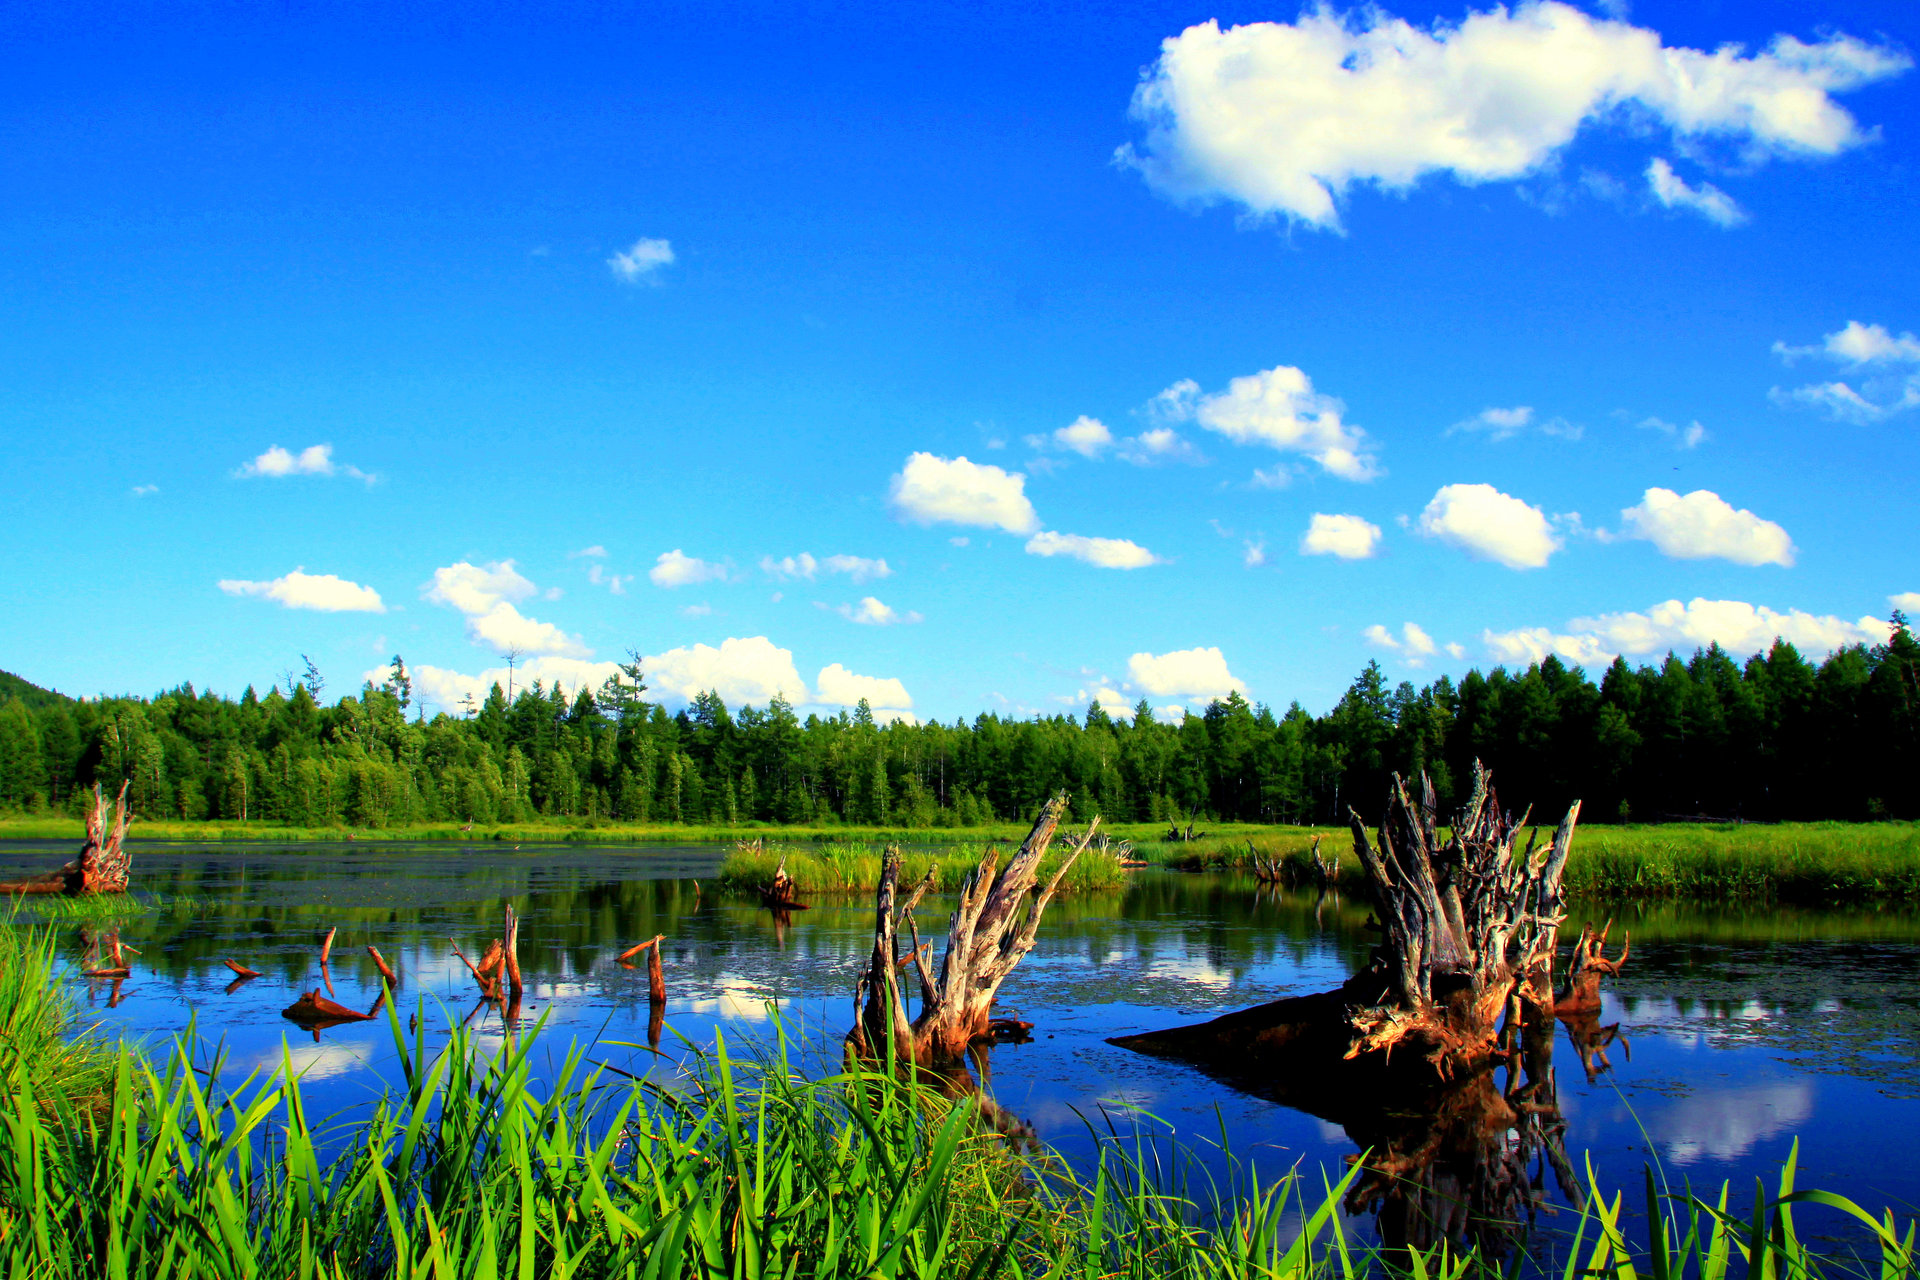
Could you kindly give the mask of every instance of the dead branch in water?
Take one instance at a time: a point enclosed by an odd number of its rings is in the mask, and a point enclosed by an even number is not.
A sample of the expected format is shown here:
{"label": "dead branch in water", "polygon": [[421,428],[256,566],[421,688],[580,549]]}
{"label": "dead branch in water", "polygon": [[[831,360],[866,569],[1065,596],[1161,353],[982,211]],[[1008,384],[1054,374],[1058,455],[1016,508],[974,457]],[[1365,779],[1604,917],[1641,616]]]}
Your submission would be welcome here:
{"label": "dead branch in water", "polygon": [[230,958],[223,960],[223,964],[242,979],[250,979],[260,976],[258,971],[239,964]]}
{"label": "dead branch in water", "polygon": [[399,981],[398,977],[384,959],[379,951],[373,945],[369,945],[365,948],[373,960],[386,985],[391,988],[397,988]]}
{"label": "dead branch in water", "polygon": [[[960,888],[960,899],[950,919],[948,944],[937,981],[929,970],[912,913],[933,882],[931,869],[896,912],[900,850],[888,847],[876,896],[875,940],[869,964],[856,989],[857,1023],[846,1039],[850,1051],[873,1059],[892,1052],[899,1061],[926,1067],[960,1062],[970,1044],[993,1034],[992,1006],[999,987],[1033,946],[1043,913],[1074,861],[1092,840],[1099,821],[1096,817],[1043,889],[1038,889],[1038,868],[1068,802],[1063,794],[1046,803],[1018,852],[998,871],[998,850],[989,849]],[[908,1023],[896,971],[911,961],[919,980],[921,1001],[919,1016]],[[899,926],[906,924],[911,943],[903,955],[897,944]]]}

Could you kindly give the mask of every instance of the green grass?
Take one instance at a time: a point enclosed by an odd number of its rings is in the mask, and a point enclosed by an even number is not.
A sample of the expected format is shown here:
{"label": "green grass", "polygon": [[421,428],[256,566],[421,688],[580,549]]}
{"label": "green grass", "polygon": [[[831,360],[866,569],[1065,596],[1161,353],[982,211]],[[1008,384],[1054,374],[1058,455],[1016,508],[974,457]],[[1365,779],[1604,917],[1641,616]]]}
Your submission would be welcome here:
{"label": "green grass", "polygon": [[64,1111],[103,1102],[118,1053],[94,1026],[81,1024],[72,998],[57,976],[55,961],[56,941],[52,929],[0,921],[0,1077],[10,1095],[23,1093]]}
{"label": "green grass", "polygon": [[[783,856],[797,888],[803,895],[872,894],[879,881],[884,848],[867,843],[830,843],[815,848],[781,847],[731,851],[721,865],[721,886],[738,891],[756,892],[770,883]],[[985,845],[962,845],[934,850],[922,849],[902,852],[901,885],[915,885],[933,868],[935,890],[953,892],[978,864]],[[1122,889],[1129,875],[1115,852],[1089,848],[1078,856],[1060,887],[1064,894]],[[1039,875],[1043,885],[1058,868],[1063,858],[1058,839],[1041,861]],[[1001,866],[1019,849],[1017,840],[999,845]]]}
{"label": "green grass", "polygon": [[[1779,901],[1813,904],[1920,900],[1920,823],[1813,823],[1765,825],[1588,825],[1578,829],[1564,884],[1570,895],[1614,900]],[[1313,884],[1309,850],[1314,833],[1323,834],[1322,853],[1339,857],[1342,884],[1358,885],[1362,872],[1345,829],[1270,828],[1260,835],[1213,836],[1188,843],[1148,841],[1136,844],[1136,856],[1148,862],[1189,870],[1250,869],[1255,855],[1280,861],[1286,884]],[[1542,842],[1550,837],[1551,829],[1541,828]]]}
{"label": "green grass", "polygon": [[[807,1077],[781,1027],[765,1051],[736,1056],[722,1037],[675,1079],[648,1082],[595,1065],[578,1045],[542,1080],[533,1065],[549,1060],[536,1027],[487,1052],[457,1027],[439,1044],[387,1013],[405,1079],[362,1120],[334,1125],[311,1117],[291,1063],[233,1084],[178,1046],[162,1067],[125,1046],[72,1038],[71,998],[55,977],[47,935],[0,926],[0,1261],[7,1275],[140,1280],[204,1277],[326,1278],[657,1277],[1047,1277],[1209,1280],[1354,1280],[1376,1273],[1497,1280],[1496,1260],[1439,1249],[1378,1256],[1347,1239],[1338,1186],[1291,1170],[1273,1178],[1230,1156],[1220,1179],[1194,1179],[1180,1153],[1109,1135],[1084,1176],[1045,1152],[1020,1155],[983,1124],[973,1098],[952,1101],[889,1076],[848,1069]],[[1594,1191],[1562,1240],[1565,1278],[1707,1280],[1917,1276],[1913,1231],[1823,1192],[1796,1190],[1790,1160],[1774,1192],[1758,1190],[1748,1209],[1664,1192],[1649,1173],[1645,1194],[1651,1233],[1632,1238],[1621,1195]],[[1851,1217],[1876,1255],[1861,1259],[1815,1252],[1795,1217],[1813,1205]]]}

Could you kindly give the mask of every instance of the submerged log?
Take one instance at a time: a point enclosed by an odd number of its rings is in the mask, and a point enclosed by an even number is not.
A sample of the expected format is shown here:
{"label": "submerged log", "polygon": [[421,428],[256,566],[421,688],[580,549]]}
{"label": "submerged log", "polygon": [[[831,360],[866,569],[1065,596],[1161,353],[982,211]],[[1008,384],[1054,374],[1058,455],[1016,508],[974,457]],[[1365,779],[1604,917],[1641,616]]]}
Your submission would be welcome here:
{"label": "submerged log", "polygon": [[[898,848],[887,848],[876,896],[875,938],[869,964],[856,989],[857,1022],[845,1040],[850,1053],[874,1060],[892,1052],[897,1061],[927,1068],[961,1062],[970,1044],[993,1036],[992,1005],[1001,985],[1034,944],[1042,915],[1076,858],[1087,847],[1099,822],[1096,817],[1043,889],[1038,888],[1038,870],[1067,802],[1064,794],[1046,803],[1018,852],[999,868],[997,850],[989,849],[960,888],[960,899],[950,919],[947,949],[936,981],[921,949],[913,912],[933,882],[933,870],[911,891],[904,905],[895,911],[901,857]],[[921,999],[919,1015],[910,1024],[896,973],[910,961],[919,981]],[[904,922],[911,942],[905,955],[898,948],[898,929]]]}
{"label": "submerged log", "polygon": [[259,976],[259,972],[236,962],[230,958],[223,960],[223,964],[242,979],[251,979]]}
{"label": "submerged log", "polygon": [[19,881],[0,883],[0,893],[83,895],[127,892],[131,855],[122,845],[131,815],[126,799],[128,784],[123,783],[115,803],[110,808],[96,782],[92,804],[86,818],[87,838],[76,858],[58,870]]}
{"label": "submerged log", "polygon": [[282,1016],[309,1030],[317,1030],[345,1023],[373,1020],[374,1014],[355,1011],[321,995],[315,990],[301,995],[294,1004],[282,1011]]}
{"label": "submerged log", "polygon": [[1353,839],[1383,936],[1366,968],[1333,991],[1275,1001],[1193,1026],[1116,1038],[1113,1043],[1145,1053],[1215,1064],[1255,1076],[1310,1074],[1329,1088],[1371,1090],[1391,1082],[1428,1087],[1483,1067],[1500,1055],[1498,1024],[1522,985],[1543,974],[1550,992],[1550,969],[1560,915],[1560,883],[1580,805],[1573,804],[1547,848],[1514,848],[1526,815],[1517,821],[1500,809],[1486,770],[1476,764],[1473,794],[1442,841],[1431,786],[1423,777],[1418,804],[1396,774],[1375,843],[1350,809]]}

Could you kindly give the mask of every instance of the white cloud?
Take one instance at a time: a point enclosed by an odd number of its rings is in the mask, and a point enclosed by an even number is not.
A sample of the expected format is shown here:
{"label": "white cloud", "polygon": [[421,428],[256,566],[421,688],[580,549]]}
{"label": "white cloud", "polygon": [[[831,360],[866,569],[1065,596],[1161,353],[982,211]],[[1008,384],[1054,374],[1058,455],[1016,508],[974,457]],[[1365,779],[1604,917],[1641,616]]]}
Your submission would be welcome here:
{"label": "white cloud", "polygon": [[1309,377],[1297,367],[1279,366],[1255,374],[1233,378],[1224,392],[1201,396],[1193,380],[1184,380],[1161,392],[1153,402],[1157,412],[1170,417],[1189,418],[1241,445],[1264,445],[1280,451],[1303,454],[1331,474],[1354,481],[1373,480],[1380,472],[1364,430],[1343,423],[1344,405],[1338,399],[1316,392]]}
{"label": "white cloud", "polygon": [[1868,616],[1851,622],[1832,615],[1813,615],[1797,609],[1784,612],[1739,601],[1696,598],[1684,604],[1674,598],[1643,612],[1623,612],[1571,620],[1565,633],[1538,626],[1505,632],[1483,631],[1482,641],[1497,659],[1512,662],[1536,662],[1551,653],[1578,665],[1605,665],[1617,655],[1640,656],[1670,650],[1688,650],[1716,643],[1732,654],[1745,655],[1766,649],[1779,637],[1811,656],[1821,656],[1844,645],[1883,643],[1891,631],[1887,622]]}
{"label": "white cloud", "polygon": [[1702,182],[1697,186],[1690,185],[1676,173],[1664,158],[1656,157],[1650,162],[1645,174],[1654,197],[1663,207],[1696,213],[1723,228],[1730,228],[1746,222],[1749,216],[1732,198],[1711,183]]}
{"label": "white cloud", "polygon": [[566,635],[560,628],[522,615],[514,604],[536,594],[536,586],[515,569],[512,559],[479,566],[464,561],[437,569],[423,596],[430,602],[449,606],[466,615],[469,639],[477,644],[526,653],[586,658],[591,652],[578,637]]}
{"label": "white cloud", "polygon": [[1143,466],[1172,461],[1196,463],[1205,461],[1198,450],[1171,428],[1163,426],[1146,430],[1119,441],[1118,456],[1131,464]]}
{"label": "white cloud", "polygon": [[1441,488],[1422,513],[1416,527],[1420,534],[1466,550],[1478,558],[1491,560],[1514,569],[1541,568],[1562,545],[1542,511],[1487,484],[1453,484]]}
{"label": "white cloud", "polygon": [[1409,666],[1422,666],[1425,660],[1438,652],[1439,648],[1426,631],[1413,622],[1405,622],[1400,637],[1395,637],[1384,625],[1374,624],[1365,629],[1363,636],[1371,644],[1401,656]]}
{"label": "white cloud", "polygon": [[791,651],[777,646],[764,636],[724,639],[718,647],[696,644],[644,657],[642,665],[649,688],[648,698],[683,703],[708,690],[716,691],[732,706],[750,702],[764,705],[777,693],[796,704],[808,701],[808,693],[796,670]]}
{"label": "white cloud", "polygon": [[770,576],[780,580],[804,579],[811,581],[821,572],[847,575],[857,586],[871,579],[882,579],[892,576],[893,571],[884,559],[872,559],[839,553],[820,560],[805,551],[795,556],[786,556],[777,560],[770,556],[762,557],[760,568]]}
{"label": "white cloud", "polygon": [[900,613],[873,596],[863,597],[858,605],[841,604],[836,611],[843,617],[858,624],[883,626],[906,623],[916,623],[922,621],[922,616],[917,612]]}
{"label": "white cloud", "polygon": [[1377,554],[1382,534],[1379,527],[1356,515],[1314,513],[1311,518],[1310,525],[1300,544],[1300,554],[1331,555],[1348,560],[1371,558]]}
{"label": "white cloud", "polygon": [[608,259],[608,264],[616,278],[626,283],[657,282],[658,270],[676,261],[669,241],[664,239],[643,238],[636,241],[631,248]]}
{"label": "white cloud", "polygon": [[1865,325],[1851,319],[1843,329],[1824,335],[1821,344],[1795,347],[1776,340],[1773,352],[1788,362],[1807,356],[1822,356],[1856,366],[1880,363],[1920,363],[1920,340],[1911,331],[1895,336],[1884,326],[1877,324]]}
{"label": "white cloud", "polygon": [[142,497],[157,493],[159,489],[157,485],[149,484],[140,484],[132,487],[131,491],[134,496],[138,497]]}
{"label": "white cloud", "polygon": [[1049,557],[1064,555],[1103,568],[1129,570],[1147,567],[1160,562],[1148,549],[1128,540],[1041,531],[1024,544],[1027,554]]}
{"label": "white cloud", "polygon": [[1637,424],[1638,428],[1656,431],[1670,438],[1678,450],[1692,450],[1708,438],[1708,432],[1701,423],[1695,420],[1684,428],[1656,417],[1647,417]]}
{"label": "white cloud", "polygon": [[579,550],[567,553],[569,558],[579,558],[583,557],[594,558],[604,558],[609,554],[603,545],[596,544]]}
{"label": "white cloud", "polygon": [[963,456],[949,460],[926,452],[914,452],[891,482],[889,502],[898,517],[924,524],[941,522],[1000,529],[1021,535],[1035,532],[1041,523],[1024,491],[1025,476],[988,464],[975,464]]}
{"label": "white cloud", "polygon": [[277,579],[265,581],[219,580],[218,587],[226,594],[264,597],[291,608],[331,612],[364,612],[385,613],[386,609],[377,591],[330,574],[308,575],[300,567]]}
{"label": "white cloud", "polygon": [[535,585],[519,573],[510,559],[479,567],[464,561],[437,569],[424,595],[429,602],[450,606],[467,615],[484,614],[503,601],[521,601],[536,593]]}
{"label": "white cloud", "polygon": [[1082,414],[1072,423],[1053,432],[1052,439],[1055,444],[1089,458],[1094,458],[1114,443],[1114,436],[1108,427],[1097,419]]}
{"label": "white cloud", "polygon": [[1774,564],[1792,566],[1796,549],[1784,528],[1745,509],[1736,509],[1710,490],[1696,490],[1683,496],[1665,488],[1646,489],[1642,502],[1621,512],[1627,536],[1649,540],[1666,556],[1684,559],[1721,558],[1745,565]]}
{"label": "white cloud", "polygon": [[713,612],[712,604],[705,602],[691,604],[683,607],[678,611],[681,616],[689,618],[698,618],[710,616]]}
{"label": "white cloud", "polygon": [[680,548],[658,555],[655,566],[647,574],[654,585],[669,589],[711,581],[724,581],[727,575],[725,564],[709,562],[685,555]]}
{"label": "white cloud", "polygon": [[1906,592],[1889,596],[1888,600],[1892,607],[1910,615],[1920,614],[1920,592]]}
{"label": "white cloud", "polygon": [[819,700],[823,704],[852,707],[865,698],[878,720],[906,719],[911,723],[914,718],[907,714],[913,706],[912,699],[899,679],[857,675],[838,663],[832,663],[818,673],[816,682]]}
{"label": "white cloud", "polygon": [[1811,45],[1781,34],[1755,55],[1728,44],[1712,52],[1664,47],[1657,32],[1590,16],[1564,3],[1524,3],[1421,29],[1375,8],[1342,15],[1329,7],[1308,10],[1294,24],[1259,22],[1222,30],[1211,20],[1162,42],[1162,54],[1133,94],[1132,113],[1146,131],[1139,147],[1122,147],[1117,157],[1169,198],[1195,204],[1236,201],[1257,216],[1280,216],[1315,228],[1339,229],[1338,199],[1355,183],[1404,192],[1426,174],[1445,173],[1466,184],[1518,179],[1549,166],[1585,125],[1611,119],[1656,123],[1681,140],[1726,138],[1749,159],[1834,154],[1869,138],[1829,95],[1899,74],[1912,64],[1904,53],[1836,33]]}
{"label": "white cloud", "polygon": [[[597,689],[607,677],[619,671],[616,661],[596,662],[557,656],[535,656],[519,663],[513,672],[503,665],[471,674],[425,664],[409,665],[416,699],[454,716],[464,712],[464,700],[471,695],[476,709],[496,682],[505,690],[511,677],[515,695],[538,679],[550,687],[557,684],[576,693],[581,688]],[[363,673],[363,679],[377,687],[389,674],[389,668],[379,667]]]}
{"label": "white cloud", "polygon": [[970,543],[970,539],[965,536],[953,536],[948,539],[949,544],[956,547],[967,547]]}
{"label": "white cloud", "polygon": [[[617,595],[625,595],[625,585],[634,581],[635,575],[629,574],[607,573],[601,564],[596,563],[589,566],[588,579],[592,585],[606,585],[611,593]],[[546,595],[550,599],[559,599],[559,588],[550,588]]]}
{"label": "white cloud", "polygon": [[1243,567],[1254,568],[1264,566],[1268,561],[1264,539],[1243,539]]}
{"label": "white cloud", "polygon": [[1583,428],[1558,416],[1536,422],[1534,409],[1530,406],[1515,406],[1510,408],[1488,407],[1473,417],[1454,424],[1448,428],[1447,434],[1466,433],[1483,433],[1491,442],[1500,442],[1531,431],[1544,435],[1572,440],[1580,440],[1585,432]]}
{"label": "white cloud", "polygon": [[300,475],[332,476],[339,473],[372,485],[379,477],[349,465],[336,464],[332,457],[332,446],[328,444],[313,445],[295,453],[276,444],[243,465],[233,474],[243,478],[281,478]]}
{"label": "white cloud", "polygon": [[1224,698],[1233,691],[1245,692],[1246,685],[1230,673],[1222,652],[1218,647],[1196,648],[1157,655],[1146,652],[1134,653],[1129,660],[1129,674],[1132,685],[1155,697],[1184,697],[1198,699]]}
{"label": "white cloud", "polygon": [[1875,366],[1920,365],[1920,339],[1909,332],[1895,336],[1882,325],[1864,325],[1852,320],[1842,330],[1827,334],[1819,345],[1793,347],[1777,341],[1772,350],[1788,363],[1808,355],[1824,357],[1866,373],[1858,387],[1845,381],[1809,384],[1789,390],[1773,387],[1769,396],[1780,405],[1805,405],[1819,409],[1840,420],[1868,424],[1920,406],[1920,369],[1874,368]]}

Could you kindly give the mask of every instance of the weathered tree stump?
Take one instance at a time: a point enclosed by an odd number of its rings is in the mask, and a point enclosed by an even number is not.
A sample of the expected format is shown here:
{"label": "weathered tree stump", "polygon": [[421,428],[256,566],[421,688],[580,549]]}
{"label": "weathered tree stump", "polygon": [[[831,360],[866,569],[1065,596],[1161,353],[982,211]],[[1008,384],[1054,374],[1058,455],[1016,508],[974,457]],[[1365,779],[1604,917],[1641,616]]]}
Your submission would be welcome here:
{"label": "weathered tree stump", "polygon": [[318,1030],[346,1023],[372,1020],[375,1015],[356,1011],[320,995],[317,990],[302,994],[294,1004],[282,1011],[282,1016],[308,1030]]}
{"label": "weathered tree stump", "polygon": [[1498,1026],[1504,1013],[1519,1011],[1518,989],[1531,977],[1549,974],[1560,916],[1560,883],[1579,811],[1575,802],[1545,849],[1514,847],[1526,815],[1516,821],[1500,809],[1486,770],[1476,765],[1473,793],[1444,842],[1439,835],[1432,788],[1423,777],[1418,804],[1396,774],[1375,847],[1357,814],[1350,813],[1353,838],[1383,936],[1366,968],[1333,991],[1272,1002],[1193,1026],[1117,1038],[1112,1043],[1147,1053],[1227,1066],[1241,1074],[1311,1076],[1327,1087],[1370,1090],[1391,1083],[1429,1087],[1481,1068],[1500,1055]]}
{"label": "weathered tree stump", "polygon": [[759,891],[764,906],[777,912],[786,912],[809,909],[808,905],[798,901],[798,889],[786,868],[787,855],[783,854],[771,882]]}
{"label": "weathered tree stump", "polygon": [[87,839],[76,858],[56,871],[19,881],[0,883],[0,893],[83,895],[127,892],[131,854],[122,846],[131,815],[126,801],[127,783],[123,783],[115,803],[109,807],[97,783],[87,818]]}
{"label": "weathered tree stump", "polygon": [[[997,850],[989,849],[961,886],[960,900],[950,919],[947,949],[936,981],[920,943],[912,912],[932,883],[932,872],[911,891],[903,907],[895,908],[901,857],[896,847],[887,849],[876,897],[875,937],[870,963],[856,990],[857,1023],[845,1038],[849,1053],[875,1060],[891,1052],[899,1063],[940,1070],[961,1064],[971,1044],[994,1037],[996,1021],[991,1012],[998,989],[1034,944],[1041,919],[1064,876],[1092,838],[1097,817],[1042,890],[1036,873],[1067,803],[1064,794],[1046,803],[1018,852],[999,868]],[[920,1014],[909,1023],[897,975],[909,963],[920,981]],[[898,929],[904,922],[912,942],[904,955],[898,948]]]}
{"label": "weathered tree stump", "polygon": [[1612,921],[1606,925],[1596,932],[1590,924],[1583,927],[1581,936],[1574,948],[1568,971],[1568,989],[1554,1001],[1553,1012],[1562,1019],[1584,1015],[1596,1015],[1601,1007],[1600,984],[1604,977],[1616,976],[1627,961],[1630,950],[1630,934],[1623,934],[1622,947],[1617,958],[1609,959],[1603,953]]}

